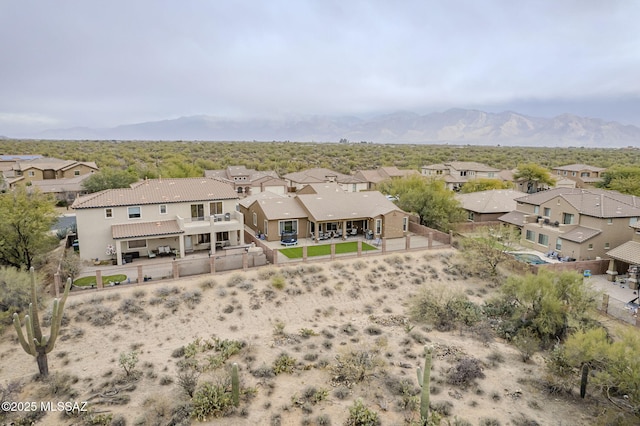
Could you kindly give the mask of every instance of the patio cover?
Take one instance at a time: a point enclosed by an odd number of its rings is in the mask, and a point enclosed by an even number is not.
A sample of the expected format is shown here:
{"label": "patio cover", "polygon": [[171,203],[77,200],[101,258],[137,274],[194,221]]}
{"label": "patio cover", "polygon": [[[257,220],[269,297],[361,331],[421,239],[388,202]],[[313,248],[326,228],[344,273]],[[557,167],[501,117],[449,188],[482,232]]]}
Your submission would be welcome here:
{"label": "patio cover", "polygon": [[115,240],[119,239],[147,237],[171,235],[183,234],[185,232],[179,228],[177,220],[171,220],[167,221],[145,222],[139,222],[128,224],[112,225],[112,236]]}
{"label": "patio cover", "polygon": [[631,265],[636,265],[640,264],[640,243],[633,241],[629,241],[607,252],[607,256],[620,261],[627,263]]}

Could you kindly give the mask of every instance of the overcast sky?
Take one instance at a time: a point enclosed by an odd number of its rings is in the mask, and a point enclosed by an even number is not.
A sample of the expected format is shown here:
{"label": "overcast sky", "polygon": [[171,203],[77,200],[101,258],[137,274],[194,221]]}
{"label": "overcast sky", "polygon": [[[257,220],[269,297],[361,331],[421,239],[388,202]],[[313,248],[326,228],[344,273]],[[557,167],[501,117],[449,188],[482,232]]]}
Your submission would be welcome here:
{"label": "overcast sky", "polygon": [[532,1],[494,0],[404,0],[400,1],[314,0],[223,1],[187,0],[56,0],[0,0],[0,136],[43,129],[78,126],[103,127],[201,114],[229,117],[278,117],[296,114],[356,115],[361,116],[402,110],[425,113],[456,107],[499,112],[508,109],[543,117],[568,112],[640,125],[640,2],[632,0],[540,0]]}

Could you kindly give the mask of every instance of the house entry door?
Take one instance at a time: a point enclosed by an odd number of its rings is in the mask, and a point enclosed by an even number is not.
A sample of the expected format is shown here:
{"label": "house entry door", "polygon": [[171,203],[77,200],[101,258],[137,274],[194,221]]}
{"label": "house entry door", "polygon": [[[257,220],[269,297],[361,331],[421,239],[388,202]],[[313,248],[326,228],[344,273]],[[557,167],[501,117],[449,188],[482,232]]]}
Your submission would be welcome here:
{"label": "house entry door", "polygon": [[185,243],[185,252],[192,252],[193,250],[192,241],[192,237],[190,236],[186,236],[184,237]]}

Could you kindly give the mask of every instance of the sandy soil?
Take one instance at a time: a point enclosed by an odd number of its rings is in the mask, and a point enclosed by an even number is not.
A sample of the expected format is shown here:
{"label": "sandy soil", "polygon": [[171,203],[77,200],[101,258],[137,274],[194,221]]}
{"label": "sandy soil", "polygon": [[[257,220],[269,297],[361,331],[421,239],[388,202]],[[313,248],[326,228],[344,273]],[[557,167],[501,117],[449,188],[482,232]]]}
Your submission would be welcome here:
{"label": "sandy soil", "polygon": [[[49,359],[50,372],[75,376],[71,386],[75,394],[52,393],[51,386],[31,382],[37,367],[34,359],[23,354],[11,329],[0,341],[0,385],[20,379],[25,384],[17,400],[91,401],[92,411],[125,419],[127,424],[168,424],[171,409],[182,396],[176,377],[179,359],[173,352],[195,340],[230,339],[246,342],[246,347],[226,361],[239,363],[242,389],[255,388],[255,396],[241,400],[240,408],[228,418],[211,420],[209,424],[232,425],[286,425],[344,423],[356,398],[361,398],[368,407],[379,413],[382,425],[401,425],[418,418],[415,406],[403,407],[403,397],[390,383],[410,383],[409,393],[417,392],[416,368],[423,364],[423,344],[431,344],[434,350],[431,384],[431,405],[445,407],[448,421],[465,420],[475,426],[491,418],[501,424],[590,425],[588,402],[548,395],[534,383],[545,375],[544,360],[538,355],[525,365],[515,348],[493,337],[486,342],[477,331],[463,330],[441,333],[410,321],[407,310],[411,297],[426,288],[436,291],[462,291],[477,303],[494,291],[484,283],[467,281],[447,272],[456,252],[449,249],[380,256],[363,260],[337,261],[279,268],[267,267],[242,273],[234,272],[170,281],[162,281],[75,294],[68,298],[66,314],[70,320]],[[351,352],[369,353],[376,364],[361,383],[337,383],[335,366]],[[447,373],[458,360],[469,356],[480,360],[485,376],[466,388],[446,384]],[[262,366],[269,365],[283,352],[296,359],[296,370],[267,379],[251,374]],[[124,373],[118,364],[119,355],[138,350],[140,378],[131,384],[121,379]],[[77,419],[64,418],[60,413],[48,413],[38,424],[80,424]],[[303,395],[310,386],[328,391],[323,401],[305,404]],[[200,374],[200,384],[226,372],[224,367]],[[282,290],[272,287],[273,274],[283,274],[285,284]],[[108,325],[91,324],[112,315]],[[215,352],[211,351],[199,355],[201,361]]]}

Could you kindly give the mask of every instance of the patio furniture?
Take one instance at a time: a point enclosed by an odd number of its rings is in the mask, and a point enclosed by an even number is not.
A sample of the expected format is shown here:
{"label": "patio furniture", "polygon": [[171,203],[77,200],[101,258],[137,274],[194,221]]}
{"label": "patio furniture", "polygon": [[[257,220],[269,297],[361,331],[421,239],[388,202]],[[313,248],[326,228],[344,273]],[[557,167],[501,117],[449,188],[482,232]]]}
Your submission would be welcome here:
{"label": "patio furniture", "polygon": [[158,255],[163,256],[167,256],[174,255],[173,251],[169,245],[165,245],[167,246],[159,246],[157,252]]}
{"label": "patio furniture", "polygon": [[153,251],[149,250],[148,251],[148,258],[155,258],[157,255]]}

